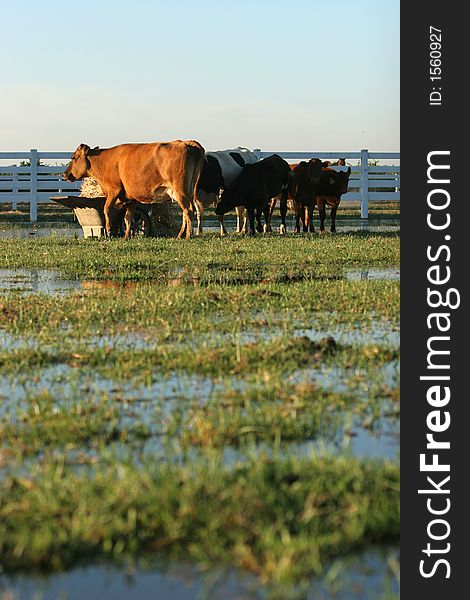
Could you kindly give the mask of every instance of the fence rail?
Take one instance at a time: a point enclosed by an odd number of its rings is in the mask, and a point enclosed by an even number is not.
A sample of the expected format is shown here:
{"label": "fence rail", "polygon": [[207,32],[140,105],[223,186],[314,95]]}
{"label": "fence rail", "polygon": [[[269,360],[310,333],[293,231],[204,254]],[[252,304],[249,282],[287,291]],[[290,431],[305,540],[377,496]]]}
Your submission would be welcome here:
{"label": "fence rail", "polygon": [[[78,195],[80,190],[81,182],[68,182],[61,179],[64,166],[47,166],[39,162],[50,160],[68,162],[73,152],[39,152],[36,148],[26,152],[0,152],[0,161],[26,161],[30,163],[25,166],[9,165],[0,167],[0,203],[11,203],[14,211],[19,203],[30,203],[30,221],[34,223],[37,219],[38,204],[50,202],[50,196],[59,194]],[[395,164],[369,165],[369,161],[399,161],[401,155],[396,152],[370,152],[366,149],[356,152],[270,152],[257,149],[253,151],[262,159],[275,153],[289,161],[307,160],[313,156],[326,160],[336,160],[343,157],[350,162],[357,159],[358,165],[351,165],[350,191],[341,198],[348,200],[360,200],[361,218],[368,219],[368,200],[400,200],[400,166]],[[348,168],[346,167],[333,167],[339,170]]]}

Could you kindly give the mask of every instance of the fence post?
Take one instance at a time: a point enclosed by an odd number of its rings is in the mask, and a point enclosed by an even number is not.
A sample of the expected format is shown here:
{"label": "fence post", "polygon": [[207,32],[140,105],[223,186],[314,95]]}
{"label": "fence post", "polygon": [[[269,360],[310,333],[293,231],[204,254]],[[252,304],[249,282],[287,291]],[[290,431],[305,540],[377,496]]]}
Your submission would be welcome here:
{"label": "fence post", "polygon": [[260,161],[260,159],[261,149],[257,149],[259,148],[253,150],[253,152],[254,152],[256,156],[258,161]]}
{"label": "fence post", "polygon": [[37,149],[31,149],[30,152],[30,222],[36,222],[37,220],[38,189],[37,182],[37,156],[38,152]]}
{"label": "fence post", "polygon": [[361,219],[368,219],[368,158],[369,154],[367,149],[362,149],[361,152]]}
{"label": "fence post", "polygon": [[12,210],[16,212],[18,203],[17,196],[19,187],[18,180],[18,173],[14,171],[12,178],[12,193],[13,197],[12,204]]}

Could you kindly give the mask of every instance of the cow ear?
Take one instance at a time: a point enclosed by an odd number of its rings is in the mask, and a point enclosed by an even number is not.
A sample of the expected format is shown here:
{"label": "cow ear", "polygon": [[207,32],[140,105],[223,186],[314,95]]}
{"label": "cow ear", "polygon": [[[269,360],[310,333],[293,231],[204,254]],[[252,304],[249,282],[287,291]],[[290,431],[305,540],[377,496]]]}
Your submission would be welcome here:
{"label": "cow ear", "polygon": [[92,149],[94,150],[98,150],[99,148],[99,146],[96,146]]}
{"label": "cow ear", "polygon": [[81,145],[80,143],[79,149],[83,155],[87,155],[90,149],[90,147],[86,144],[82,143]]}

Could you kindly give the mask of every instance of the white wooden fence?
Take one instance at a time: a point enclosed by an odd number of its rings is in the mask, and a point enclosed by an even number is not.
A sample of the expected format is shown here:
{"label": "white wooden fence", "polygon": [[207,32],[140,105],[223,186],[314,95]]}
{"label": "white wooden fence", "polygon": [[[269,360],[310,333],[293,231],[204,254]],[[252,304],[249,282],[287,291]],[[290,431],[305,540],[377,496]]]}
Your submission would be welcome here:
{"label": "white wooden fence", "polygon": [[[30,221],[34,223],[37,219],[38,204],[50,201],[50,196],[61,194],[78,195],[81,182],[72,183],[62,180],[61,176],[65,166],[48,166],[44,164],[38,166],[38,162],[60,161],[64,164],[69,162],[72,152],[43,152],[33,149],[28,152],[0,152],[0,161],[11,161],[12,165],[0,166],[0,203],[11,203],[14,211],[19,203],[30,203]],[[365,149],[358,152],[275,152],[290,162],[308,159],[314,156],[326,160],[335,161],[339,158],[345,158],[349,164],[357,161],[357,165],[351,164],[352,171],[349,186],[351,191],[341,197],[345,200],[360,200],[361,218],[368,219],[368,200],[400,200],[400,166],[392,163],[399,161],[400,154],[389,152],[370,152]],[[262,159],[275,153],[257,149],[253,151]],[[379,166],[370,166],[368,161],[390,162]],[[11,166],[18,161],[27,161],[30,166]],[[348,168],[346,167],[333,167],[339,170]]]}
{"label": "white wooden fence", "polygon": [[61,161],[64,165],[70,161],[72,152],[39,152],[34,148],[28,152],[0,152],[0,161],[7,161],[18,162],[25,161],[29,162],[29,166],[0,166],[0,203],[11,203],[14,211],[19,203],[30,203],[30,220],[34,223],[37,219],[38,203],[51,202],[50,197],[54,195],[65,193],[69,195],[79,195],[81,182],[71,183],[63,180],[61,176],[65,168],[64,166],[56,166],[38,165],[38,161],[44,162],[51,161]]}

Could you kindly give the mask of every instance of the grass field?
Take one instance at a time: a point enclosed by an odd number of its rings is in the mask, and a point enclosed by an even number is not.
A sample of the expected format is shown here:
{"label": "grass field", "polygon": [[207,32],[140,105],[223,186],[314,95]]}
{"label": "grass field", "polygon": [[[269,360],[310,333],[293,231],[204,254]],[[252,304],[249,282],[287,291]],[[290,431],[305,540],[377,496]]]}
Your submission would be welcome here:
{"label": "grass field", "polygon": [[[222,566],[251,573],[276,596],[286,598],[332,567],[331,562],[374,544],[397,543],[399,531],[399,473],[396,441],[399,415],[398,371],[399,285],[399,238],[396,232],[370,233],[359,231],[344,235],[231,237],[223,239],[211,234],[187,241],[147,239],[100,241],[51,237],[36,239],[0,239],[0,551],[4,573],[57,570],[103,559],[118,566],[150,557],[193,563],[207,570]],[[54,293],[34,286],[54,270]],[[378,218],[398,219],[397,211],[390,205]]]}

